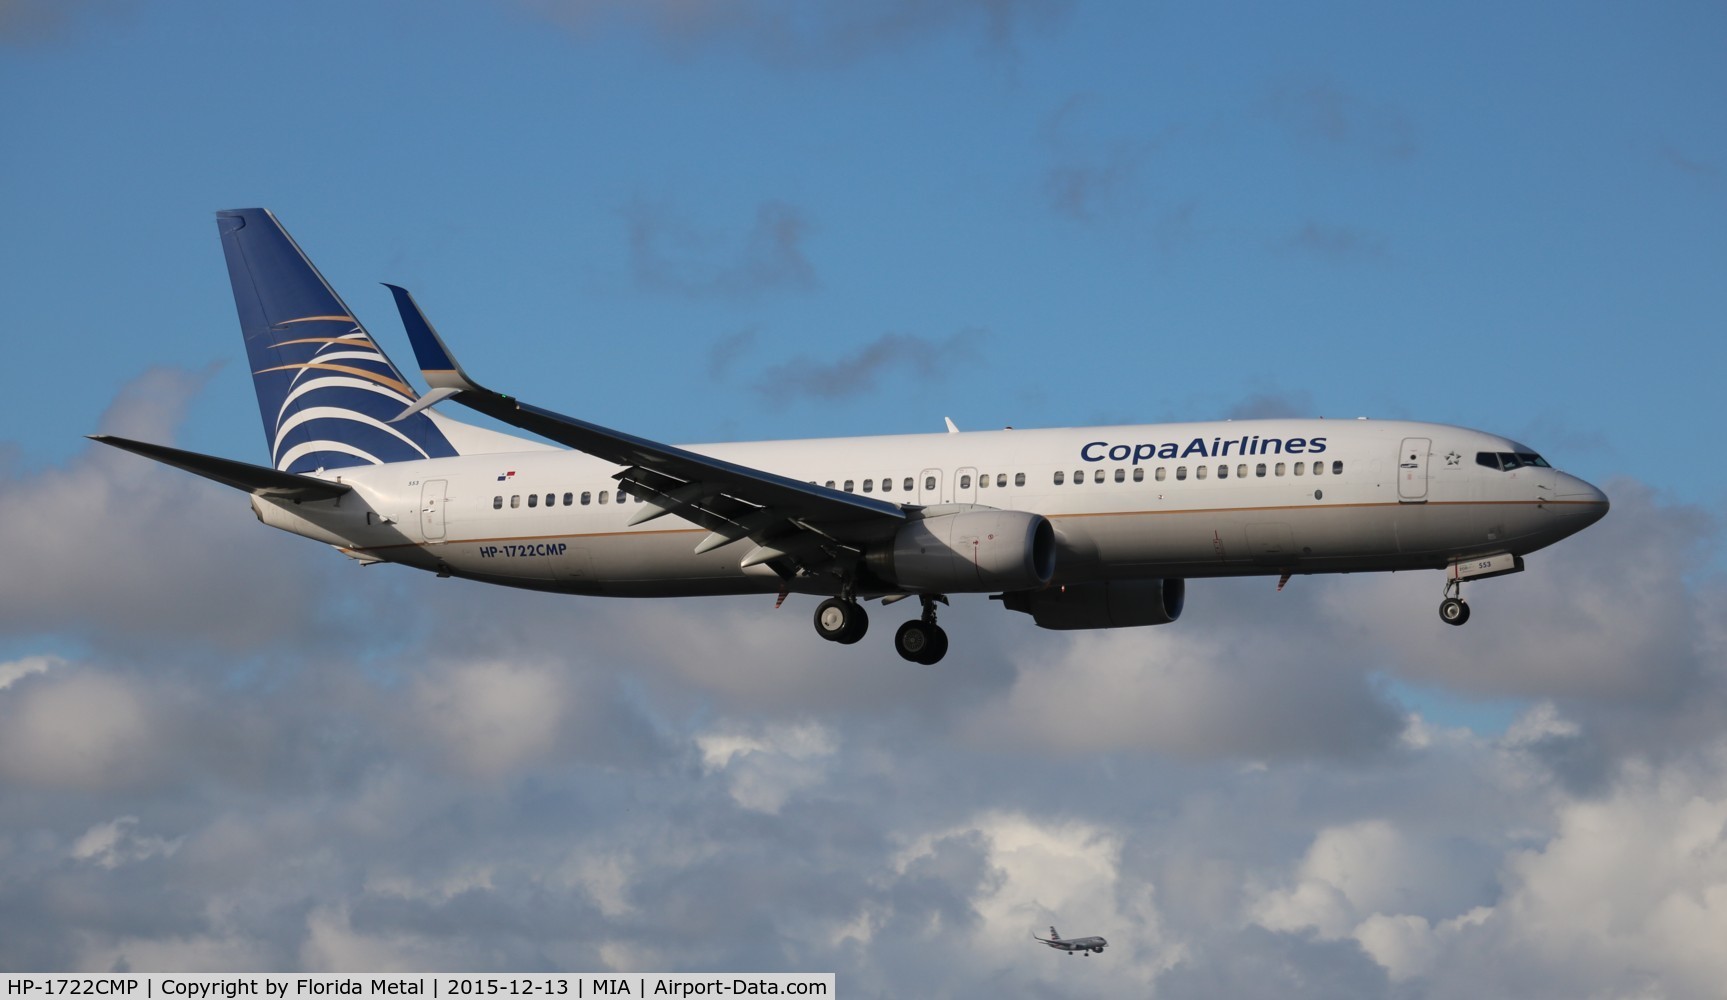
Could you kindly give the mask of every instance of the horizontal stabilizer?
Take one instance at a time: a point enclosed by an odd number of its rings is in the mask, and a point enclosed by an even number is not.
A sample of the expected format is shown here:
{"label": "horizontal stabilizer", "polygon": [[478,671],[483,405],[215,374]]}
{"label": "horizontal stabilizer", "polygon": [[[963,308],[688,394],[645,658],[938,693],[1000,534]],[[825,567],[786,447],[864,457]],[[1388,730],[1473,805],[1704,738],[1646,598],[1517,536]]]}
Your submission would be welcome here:
{"label": "horizontal stabilizer", "polygon": [[91,440],[125,450],[255,495],[287,500],[310,501],[335,499],[350,491],[350,487],[307,476],[279,471],[265,467],[109,435],[89,435]]}

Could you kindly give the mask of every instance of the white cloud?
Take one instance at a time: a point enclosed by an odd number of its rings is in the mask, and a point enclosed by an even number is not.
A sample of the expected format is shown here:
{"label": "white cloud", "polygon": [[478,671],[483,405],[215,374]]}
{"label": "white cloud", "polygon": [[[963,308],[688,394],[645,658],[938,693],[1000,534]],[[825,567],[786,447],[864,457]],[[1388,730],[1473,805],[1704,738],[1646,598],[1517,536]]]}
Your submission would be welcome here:
{"label": "white cloud", "polygon": [[172,856],[179,848],[184,837],[167,840],[160,837],[140,835],[134,831],[139,822],[138,817],[127,815],[93,826],[72,844],[67,854],[75,860],[86,861],[106,869],[113,869],[121,865],[151,858]]}
{"label": "white cloud", "polygon": [[434,670],[414,683],[414,726],[431,736],[458,770],[481,777],[494,777],[546,756],[557,744],[566,721],[564,707],[573,694],[566,680],[553,666],[487,662],[462,664]]}
{"label": "white cloud", "polygon": [[28,656],[20,659],[0,664],[0,692],[25,677],[46,672],[63,665],[64,661],[57,657],[49,656]]}
{"label": "white cloud", "polygon": [[46,788],[90,791],[136,787],[156,771],[157,720],[145,694],[123,679],[94,671],[57,671],[43,682],[0,695],[0,777]]}
{"label": "white cloud", "polygon": [[725,776],[733,799],[743,808],[777,814],[791,795],[820,784],[828,775],[828,761],[839,749],[833,733],[818,724],[772,724],[753,732],[746,728],[731,726],[695,736],[706,769]]}
{"label": "white cloud", "polygon": [[979,705],[967,724],[967,733],[984,745],[1033,746],[1067,754],[1138,750],[1196,756],[1346,756],[1383,749],[1394,742],[1403,725],[1395,710],[1377,696],[1361,674],[1348,674],[1289,646],[1284,637],[1264,630],[1223,632],[1179,625],[1070,635],[1063,654],[1052,660],[1038,656],[1022,661],[1015,685],[1001,697]]}

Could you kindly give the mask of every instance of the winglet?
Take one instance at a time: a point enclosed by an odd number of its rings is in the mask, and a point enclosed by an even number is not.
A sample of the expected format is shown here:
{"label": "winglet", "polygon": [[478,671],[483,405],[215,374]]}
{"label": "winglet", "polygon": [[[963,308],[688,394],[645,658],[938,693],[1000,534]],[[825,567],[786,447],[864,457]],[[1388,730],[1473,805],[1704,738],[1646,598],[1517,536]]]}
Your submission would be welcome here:
{"label": "winglet", "polygon": [[944,417],[944,421],[949,434],[956,434],[960,432],[956,424],[948,417]]}
{"label": "winglet", "polygon": [[[450,389],[437,398],[447,398],[457,392],[481,389],[463,371],[407,290],[398,286],[384,283],[394,297],[400,315],[425,381],[435,390]],[[411,408],[404,416],[415,411]]]}

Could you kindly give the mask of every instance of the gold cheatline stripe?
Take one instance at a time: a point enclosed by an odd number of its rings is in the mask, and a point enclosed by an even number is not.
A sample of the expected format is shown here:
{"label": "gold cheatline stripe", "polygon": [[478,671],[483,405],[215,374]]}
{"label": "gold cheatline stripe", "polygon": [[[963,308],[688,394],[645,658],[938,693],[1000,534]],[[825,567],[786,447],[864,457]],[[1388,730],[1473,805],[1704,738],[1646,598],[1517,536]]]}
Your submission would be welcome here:
{"label": "gold cheatline stripe", "polygon": [[[1430,506],[1576,505],[1599,506],[1597,501],[1549,501],[1454,501],[1425,504],[1411,504],[1386,502],[1297,505],[1208,509],[1204,508],[1187,508],[1171,510],[1146,510],[1042,515],[1051,519],[1137,516],[1150,515],[1196,515],[1294,510],[1335,510],[1380,507],[1392,508]],[[367,547],[360,546],[348,547],[345,551],[378,551],[401,548],[422,548],[435,545],[549,541],[566,539],[613,538],[630,536],[704,533],[706,528],[685,529],[650,529],[616,532],[594,532],[540,536],[502,536],[459,539],[419,543],[404,543]]]}
{"label": "gold cheatline stripe", "polygon": [[362,346],[377,349],[377,345],[368,338],[362,337],[322,337],[318,338],[303,338],[284,341],[269,345],[269,350],[291,345],[314,343],[323,343]]}
{"label": "gold cheatline stripe", "polygon": [[325,363],[306,363],[274,367],[254,372],[255,375],[278,371],[304,369],[313,369],[334,371],[357,376],[394,389],[410,399],[415,398],[415,394],[410,387],[401,381],[349,366]]}
{"label": "gold cheatline stripe", "polygon": [[279,328],[299,323],[325,321],[337,321],[357,323],[353,316],[346,315],[321,315],[317,316],[309,316],[286,320],[273,324],[273,328]]}

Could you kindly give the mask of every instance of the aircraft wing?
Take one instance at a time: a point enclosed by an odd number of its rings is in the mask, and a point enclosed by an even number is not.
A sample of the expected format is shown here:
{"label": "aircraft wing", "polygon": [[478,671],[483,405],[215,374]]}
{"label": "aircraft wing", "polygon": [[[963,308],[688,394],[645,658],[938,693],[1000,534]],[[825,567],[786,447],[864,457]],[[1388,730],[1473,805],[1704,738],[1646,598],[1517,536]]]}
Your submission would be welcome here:
{"label": "aircraft wing", "polygon": [[711,534],[695,547],[698,554],[747,538],[756,546],[742,557],[742,566],[766,564],[785,577],[800,569],[814,573],[832,562],[858,558],[863,545],[890,536],[908,517],[898,504],[827,488],[710,457],[537,407],[480,385],[465,374],[405,288],[386,285],[392,292],[424,376],[433,390],[401,416],[448,398],[521,429],[624,467],[615,477],[628,493],[646,502],[630,524],[639,524],[670,513],[708,529]]}

